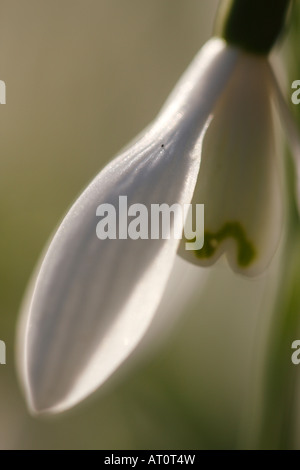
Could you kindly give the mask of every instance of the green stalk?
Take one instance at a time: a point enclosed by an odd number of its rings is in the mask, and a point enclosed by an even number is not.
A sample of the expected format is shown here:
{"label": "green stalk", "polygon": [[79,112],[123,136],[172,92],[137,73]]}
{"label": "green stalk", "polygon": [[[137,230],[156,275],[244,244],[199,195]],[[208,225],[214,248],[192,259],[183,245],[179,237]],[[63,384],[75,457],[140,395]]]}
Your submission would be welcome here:
{"label": "green stalk", "polygon": [[264,382],[263,419],[260,446],[264,449],[292,449],[294,445],[295,416],[296,394],[296,378],[300,371],[291,361],[292,350],[291,346],[293,341],[300,338],[300,293],[299,289],[300,283],[300,225],[296,209],[292,206],[290,217],[289,230],[285,244],[284,257],[281,266],[281,281],[272,322],[265,366]]}
{"label": "green stalk", "polygon": [[291,4],[291,0],[227,0],[222,2],[219,15],[216,22],[217,34],[226,39],[229,43],[240,47],[246,51],[262,55],[266,55],[270,52],[276,41],[280,36],[284,26],[287,13]]}

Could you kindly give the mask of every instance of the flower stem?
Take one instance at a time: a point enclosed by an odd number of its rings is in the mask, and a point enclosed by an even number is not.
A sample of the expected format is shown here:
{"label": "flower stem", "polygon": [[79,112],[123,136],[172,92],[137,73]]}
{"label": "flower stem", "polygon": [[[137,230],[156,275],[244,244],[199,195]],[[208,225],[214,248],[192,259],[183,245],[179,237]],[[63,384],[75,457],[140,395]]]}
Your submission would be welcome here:
{"label": "flower stem", "polygon": [[216,23],[217,29],[217,33],[231,44],[239,46],[243,49],[253,53],[267,55],[270,51],[281,33],[284,25],[287,12],[292,0],[225,0],[221,5],[219,16]]}
{"label": "flower stem", "polygon": [[[276,309],[274,313],[265,367],[264,397],[262,430],[260,441],[260,447],[264,449],[293,449],[296,419],[295,407],[297,398],[296,393],[296,380],[298,372],[297,366],[292,363],[291,356],[293,352],[291,348],[292,342],[300,337],[300,324],[299,320],[300,304],[299,288],[300,276],[300,224],[295,201],[290,197],[289,206],[290,210],[289,219],[289,229],[286,239],[284,253],[284,258],[282,263],[280,289],[277,296]],[[289,173],[293,172],[291,167]]]}

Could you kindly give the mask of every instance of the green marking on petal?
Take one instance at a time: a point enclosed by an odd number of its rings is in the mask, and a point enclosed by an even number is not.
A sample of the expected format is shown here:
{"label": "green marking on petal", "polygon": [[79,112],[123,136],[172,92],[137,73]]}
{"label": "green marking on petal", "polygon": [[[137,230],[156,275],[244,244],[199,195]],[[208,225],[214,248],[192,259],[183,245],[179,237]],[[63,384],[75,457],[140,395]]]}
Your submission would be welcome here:
{"label": "green marking on petal", "polygon": [[245,230],[243,228],[238,222],[226,222],[223,226],[217,233],[213,233],[205,230],[204,237],[204,245],[200,250],[196,250],[195,253],[198,258],[208,258],[212,257],[222,241],[223,241],[227,238],[233,238],[237,242],[238,250],[237,255],[237,259],[239,266],[244,267],[249,266],[254,259],[256,255],[255,249],[252,243],[247,239]]}

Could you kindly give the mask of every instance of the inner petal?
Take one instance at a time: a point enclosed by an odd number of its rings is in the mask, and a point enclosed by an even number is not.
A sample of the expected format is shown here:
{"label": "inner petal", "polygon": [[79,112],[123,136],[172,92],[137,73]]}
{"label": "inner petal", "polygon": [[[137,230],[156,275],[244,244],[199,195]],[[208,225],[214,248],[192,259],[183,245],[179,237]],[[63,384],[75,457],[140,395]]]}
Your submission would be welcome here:
{"label": "inner petal", "polygon": [[236,271],[251,275],[257,274],[265,269],[275,252],[280,234],[282,206],[280,175],[276,151],[274,125],[271,104],[270,72],[266,59],[249,54],[241,54],[240,58],[232,77],[214,111],[214,116],[204,140],[201,166],[192,204],[204,204],[205,217],[204,226],[204,246],[200,250],[186,251],[182,242],[179,252],[182,256],[194,263],[202,265],[212,265],[224,252],[231,266]]}

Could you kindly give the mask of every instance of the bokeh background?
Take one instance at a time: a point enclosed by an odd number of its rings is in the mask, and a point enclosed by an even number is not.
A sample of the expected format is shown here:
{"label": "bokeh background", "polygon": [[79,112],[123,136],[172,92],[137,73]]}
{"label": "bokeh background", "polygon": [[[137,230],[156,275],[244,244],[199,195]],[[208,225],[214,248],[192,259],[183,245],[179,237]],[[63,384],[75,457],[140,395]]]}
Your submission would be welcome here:
{"label": "bokeh background", "polygon": [[[76,196],[106,163],[153,119],[179,77],[201,46],[211,35],[218,0],[15,0],[0,0],[0,77],[7,85],[7,104],[0,109],[0,337],[7,345],[7,365],[0,365],[0,449],[192,449],[300,448],[299,408],[300,402],[299,387],[300,367],[291,365],[291,342],[299,337],[300,297],[297,286],[300,281],[300,253],[298,224],[292,197],[288,206],[290,217],[286,223],[289,229],[268,272],[258,279],[250,280],[233,275],[223,263],[199,277],[199,286],[189,297],[175,325],[170,325],[169,334],[130,368],[81,405],[55,418],[34,418],[29,415],[17,378],[15,363],[15,335],[20,306],[28,281],[41,252],[50,235]],[[285,92],[290,96],[290,82],[300,78],[299,25],[299,8],[294,8],[290,32],[276,52],[276,61],[282,61],[287,75]]]}

